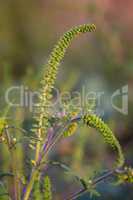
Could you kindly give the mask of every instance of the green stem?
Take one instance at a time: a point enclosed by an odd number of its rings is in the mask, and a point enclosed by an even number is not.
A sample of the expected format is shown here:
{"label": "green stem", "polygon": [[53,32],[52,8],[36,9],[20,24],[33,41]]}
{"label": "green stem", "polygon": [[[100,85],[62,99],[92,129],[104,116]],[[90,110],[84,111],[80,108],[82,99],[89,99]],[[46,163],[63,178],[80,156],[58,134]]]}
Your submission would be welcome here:
{"label": "green stem", "polygon": [[23,200],[28,200],[33,187],[35,181],[38,175],[38,169],[36,168],[34,168],[33,172],[32,172],[30,180],[26,188],[25,194],[24,195]]}
{"label": "green stem", "polygon": [[12,142],[10,134],[8,130],[8,126],[5,127],[6,142],[7,140],[8,149],[10,153],[11,159],[11,163],[12,173],[14,174],[13,179],[13,195],[15,200],[20,200],[20,184],[18,178],[17,166],[16,159],[16,152],[13,146],[12,147]]}

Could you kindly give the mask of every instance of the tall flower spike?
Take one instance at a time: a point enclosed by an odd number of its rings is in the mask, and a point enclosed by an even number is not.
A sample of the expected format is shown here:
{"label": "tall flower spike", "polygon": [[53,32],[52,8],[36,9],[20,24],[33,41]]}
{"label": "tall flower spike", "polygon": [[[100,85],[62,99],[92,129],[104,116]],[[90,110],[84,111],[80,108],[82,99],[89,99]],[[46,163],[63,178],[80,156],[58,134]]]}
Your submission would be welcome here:
{"label": "tall flower spike", "polygon": [[[95,31],[96,27],[94,24],[85,24],[73,28],[71,29],[62,36],[57,44],[54,48],[47,63],[46,68],[42,82],[42,88],[40,91],[40,101],[38,105],[37,112],[35,118],[37,122],[37,127],[35,127],[34,131],[36,132],[39,138],[41,138],[42,134],[45,136],[48,124],[48,119],[49,111],[48,106],[49,108],[49,103],[51,99],[51,95],[52,89],[53,89],[57,74],[59,65],[65,54],[66,50],[69,46],[72,40],[78,35],[82,33],[85,33]],[[37,145],[36,156],[36,161],[39,155],[40,144],[39,141]]]}
{"label": "tall flower spike", "polygon": [[52,200],[52,193],[51,182],[49,176],[46,176],[44,179],[44,199],[47,200]]}
{"label": "tall flower spike", "polygon": [[93,114],[94,115],[88,115],[90,114],[83,116],[83,122],[88,126],[96,129],[101,133],[104,138],[105,142],[110,145],[113,149],[113,150],[117,151],[118,155],[116,164],[118,168],[119,167],[122,167],[124,163],[124,156],[122,152],[121,146],[120,146],[119,142],[113,133],[110,129],[100,118]]}

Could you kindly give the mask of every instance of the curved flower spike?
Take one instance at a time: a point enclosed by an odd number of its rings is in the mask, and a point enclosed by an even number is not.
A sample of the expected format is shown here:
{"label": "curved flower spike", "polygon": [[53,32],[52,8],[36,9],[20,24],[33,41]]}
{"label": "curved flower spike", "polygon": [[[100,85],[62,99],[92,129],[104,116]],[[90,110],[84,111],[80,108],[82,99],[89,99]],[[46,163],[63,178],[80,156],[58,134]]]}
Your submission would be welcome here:
{"label": "curved flower spike", "polygon": [[124,163],[124,156],[119,142],[112,131],[111,130],[99,117],[94,114],[92,115],[88,114],[84,116],[83,115],[83,120],[84,124],[85,124],[90,127],[97,129],[102,135],[106,143],[110,145],[111,146],[113,150],[117,151],[118,157],[117,156],[117,161],[116,163],[117,167],[122,167]]}

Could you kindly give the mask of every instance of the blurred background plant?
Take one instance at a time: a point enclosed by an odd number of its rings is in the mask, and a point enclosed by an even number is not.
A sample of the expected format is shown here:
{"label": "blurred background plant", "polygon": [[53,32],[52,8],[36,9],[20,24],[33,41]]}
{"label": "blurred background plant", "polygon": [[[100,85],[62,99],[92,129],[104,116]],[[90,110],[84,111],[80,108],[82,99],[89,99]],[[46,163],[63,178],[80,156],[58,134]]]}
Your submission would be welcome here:
{"label": "blurred background plant", "polygon": [[[44,0],[36,1],[9,0],[0,2],[0,93],[0,116],[4,117],[5,109],[8,106],[5,101],[5,91],[12,86],[23,86],[28,87],[28,90],[34,91],[38,89],[39,84],[42,71],[42,64],[46,63],[49,54],[52,48],[59,36],[71,27],[75,25],[87,23],[95,23],[98,31],[94,34],[87,34],[72,43],[71,49],[67,54],[63,62],[56,82],[56,86],[61,91],[81,91],[83,84],[87,91],[99,92],[104,91],[107,98],[117,89],[127,84],[129,88],[128,102],[129,106],[128,115],[123,115],[115,110],[107,103],[106,99],[102,99],[102,104],[100,109],[104,111],[104,119],[116,133],[124,150],[127,164],[133,166],[132,154],[133,150],[132,122],[133,114],[132,103],[133,105],[133,95],[132,91],[133,83],[133,44],[132,40],[133,30],[132,24],[133,18],[133,4],[132,0],[121,0],[117,1],[111,0],[106,1],[102,0],[77,0],[75,4],[69,0],[55,0],[57,1]],[[50,155],[50,158],[67,164],[82,177],[91,177],[96,172],[98,173],[104,167],[111,168],[113,159],[112,151],[106,148],[100,137],[96,134],[94,130],[82,127],[72,137],[63,139],[58,144]],[[53,191],[54,200],[59,199],[78,189],[79,185],[69,176],[62,171],[57,167],[50,167],[47,172],[51,179],[54,186]],[[17,145],[18,149],[15,153],[17,166],[18,170],[28,178],[31,167],[32,152],[28,146],[28,142],[27,137],[32,137],[31,133],[22,133],[22,131],[12,131],[14,136],[18,141],[25,136],[21,143]],[[8,123],[17,127],[21,127],[28,131],[32,128],[32,114],[29,109],[22,107],[13,108],[11,106],[8,110]],[[125,200],[129,200],[133,198],[132,186],[128,185],[113,187],[110,184],[102,183],[98,189],[102,193],[101,200],[108,199],[114,200],[119,198]],[[0,171],[9,171],[11,168],[8,150],[4,144],[0,144]],[[12,95],[12,101],[19,102],[19,92]],[[4,181],[9,185],[9,190],[12,192],[11,182],[10,177]],[[79,199],[90,199],[86,195]],[[6,192],[0,186],[0,193]]]}

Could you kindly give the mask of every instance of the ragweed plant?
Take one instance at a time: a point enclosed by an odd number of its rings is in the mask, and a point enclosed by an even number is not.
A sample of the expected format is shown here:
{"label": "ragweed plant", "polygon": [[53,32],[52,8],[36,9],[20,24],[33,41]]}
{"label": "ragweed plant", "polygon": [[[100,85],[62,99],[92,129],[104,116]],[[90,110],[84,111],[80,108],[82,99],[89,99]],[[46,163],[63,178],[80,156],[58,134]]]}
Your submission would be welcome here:
{"label": "ragweed plant", "polygon": [[[110,176],[114,176],[122,182],[126,182],[133,183],[133,172],[132,168],[124,167],[125,159],[120,144],[115,135],[111,130],[106,123],[102,121],[99,117],[95,115],[90,113],[86,114],[82,114],[77,111],[75,113],[71,110],[68,116],[66,112],[64,115],[60,114],[58,117],[50,115],[49,111],[52,101],[52,91],[54,87],[60,63],[65,55],[67,49],[75,37],[84,33],[96,31],[96,26],[93,24],[84,24],[71,29],[62,36],[53,50],[46,65],[44,74],[41,82],[41,86],[39,100],[34,117],[35,119],[35,123],[33,127],[33,131],[35,136],[29,138],[29,146],[34,150],[35,154],[35,158],[31,160],[32,168],[30,176],[27,181],[23,183],[22,179],[19,174],[16,165],[13,165],[12,168],[13,173],[5,173],[4,176],[0,173],[0,178],[6,176],[13,176],[15,192],[14,199],[17,200],[23,199],[24,200],[32,199],[43,200],[52,200],[52,185],[49,177],[45,175],[45,169],[46,165],[58,166],[73,175],[76,179],[81,185],[82,189],[71,196],[68,200],[75,199],[85,193],[90,191],[90,194],[97,194],[96,185]],[[112,148],[117,154],[116,163],[113,169],[102,175],[97,178],[90,179],[86,180],[85,178],[78,175],[72,170],[64,164],[57,162],[52,161],[52,163],[48,158],[48,153],[52,150],[54,146],[61,138],[68,137],[75,134],[79,124],[84,126],[85,125],[92,128],[96,129],[102,136],[106,144],[112,147]],[[12,137],[9,131],[11,127],[7,125],[6,121],[0,120],[0,142],[5,142],[5,140],[12,157],[13,161],[15,158],[14,149],[16,149],[18,142],[16,138]],[[44,176],[43,186],[41,183]],[[43,171],[43,176],[41,176]]]}
{"label": "ragweed plant", "polygon": [[[40,165],[40,164],[42,157],[43,152],[41,152],[41,141],[43,137],[43,142],[45,139],[47,144],[46,134],[48,129],[49,121],[48,122],[49,114],[49,107],[50,101],[52,97],[51,93],[54,86],[59,66],[61,61],[65,54],[66,50],[69,46],[71,42],[76,36],[81,34],[84,33],[95,31],[96,27],[94,24],[84,24],[86,25],[81,25],[73,28],[67,32],[62,36],[57,44],[53,50],[46,66],[46,70],[44,73],[43,79],[41,82],[42,86],[40,90],[40,96],[39,98],[40,100],[38,104],[38,108],[35,117],[37,124],[35,124],[34,130],[38,138],[38,141],[36,147],[36,154],[35,158],[36,166]],[[24,196],[24,200],[28,199],[32,189],[35,179],[37,175],[37,170],[35,169],[32,174],[32,176],[30,182],[27,187],[27,189]],[[46,152],[45,155],[46,157]]]}
{"label": "ragweed plant", "polygon": [[[84,116],[76,116],[71,118],[71,119],[65,120],[65,123],[60,130],[60,126],[55,130],[56,134],[51,133],[47,134],[50,126],[49,121],[50,116],[49,113],[49,109],[52,97],[52,90],[54,86],[58,71],[59,66],[61,61],[65,54],[66,50],[69,46],[72,40],[79,34],[88,32],[95,31],[96,28],[94,24],[91,25],[83,25],[73,28],[62,36],[57,44],[54,48],[51,54],[46,66],[46,70],[43,77],[43,80],[41,81],[42,87],[41,86],[39,101],[36,115],[35,116],[36,122],[34,131],[38,139],[36,146],[36,154],[35,158],[34,165],[29,183],[27,185],[24,196],[23,200],[28,200],[33,187],[34,183],[37,178],[38,174],[38,170],[40,169],[41,164],[47,162],[47,156],[49,152],[60,138],[65,137],[71,136],[76,132],[78,125],[79,121],[88,126],[94,128],[100,132],[103,137],[105,142],[113,148],[117,153],[117,162],[115,167],[119,168],[124,166],[124,158],[121,147],[113,132],[110,129],[98,116],[92,114],[88,114]],[[84,190],[88,190],[88,186]],[[82,180],[84,179],[79,179]],[[66,118],[67,119],[67,115]]]}
{"label": "ragweed plant", "polygon": [[[37,112],[35,116],[36,122],[37,120],[37,125],[35,125],[35,131],[39,139],[41,139],[41,137],[45,138],[48,126],[49,109],[48,109],[52,95],[52,90],[54,86],[58,71],[58,70],[60,63],[64,56],[67,49],[71,43],[72,40],[78,35],[84,33],[95,31],[96,28],[94,24],[90,25],[85,25],[87,24],[83,25],[73,28],[67,32],[60,38],[58,43],[57,44],[54,48],[51,54],[47,64],[46,66],[46,70],[44,73],[43,79],[41,82],[42,86],[40,92],[40,102],[38,103],[38,107]],[[36,152],[36,163],[37,161],[39,156],[40,146],[40,142],[37,143]]]}

